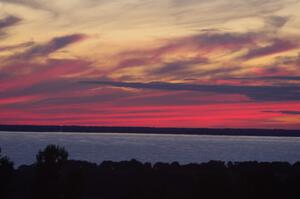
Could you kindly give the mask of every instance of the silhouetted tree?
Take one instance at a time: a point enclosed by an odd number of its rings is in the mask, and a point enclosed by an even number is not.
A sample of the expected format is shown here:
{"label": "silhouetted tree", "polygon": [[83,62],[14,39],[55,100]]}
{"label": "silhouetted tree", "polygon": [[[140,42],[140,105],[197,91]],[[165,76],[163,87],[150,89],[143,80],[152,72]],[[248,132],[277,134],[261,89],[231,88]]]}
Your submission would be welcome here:
{"label": "silhouetted tree", "polygon": [[67,162],[68,158],[68,152],[62,147],[55,145],[48,145],[44,150],[40,150],[36,156],[37,178],[36,182],[35,197],[38,198],[53,199],[60,198],[64,195],[63,192],[62,182],[61,175],[62,177],[61,169],[63,165]]}
{"label": "silhouetted tree", "polygon": [[[17,198],[28,199],[70,199],[93,198],[118,199],[183,199],[181,198],[192,199],[206,198],[215,199],[225,198],[238,199],[252,199],[269,198],[276,199],[289,198],[287,199],[299,198],[300,192],[299,188],[300,182],[300,162],[296,163],[292,165],[287,162],[258,162],[254,161],[246,162],[233,162],[211,161],[206,163],[182,165],[176,162],[172,163],[157,163],[153,165],[149,163],[142,163],[136,160],[116,162],[110,161],[104,161],[99,165],[84,161],[68,160],[68,154],[63,147],[50,145],[38,152],[36,164],[28,166],[24,165],[15,170],[13,169],[13,165],[6,156],[0,155],[0,172],[1,192],[0,199],[13,199]],[[12,183],[8,182],[10,178]]]}
{"label": "silhouetted tree", "polygon": [[9,187],[10,187],[12,175],[13,173],[13,162],[9,160],[10,159],[6,156],[3,156],[1,153],[1,147],[0,150],[0,198],[6,198],[7,196]]}
{"label": "silhouetted tree", "polygon": [[50,167],[55,166],[53,167],[58,167],[60,166],[68,160],[68,153],[64,148],[57,145],[48,145],[43,151],[39,151],[37,155],[36,156],[36,163],[38,167],[44,167],[42,166]]}
{"label": "silhouetted tree", "polygon": [[0,148],[0,168],[7,168],[12,169],[13,167],[13,162],[9,160],[10,159],[6,156],[4,156],[1,154],[2,152],[1,146]]}

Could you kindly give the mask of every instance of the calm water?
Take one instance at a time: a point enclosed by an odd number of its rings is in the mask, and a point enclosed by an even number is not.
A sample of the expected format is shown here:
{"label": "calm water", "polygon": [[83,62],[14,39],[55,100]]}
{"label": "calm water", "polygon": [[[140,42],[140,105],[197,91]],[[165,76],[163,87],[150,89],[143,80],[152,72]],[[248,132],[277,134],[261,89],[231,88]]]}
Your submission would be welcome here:
{"label": "calm water", "polygon": [[300,160],[300,138],[276,137],[247,137],[225,136],[210,136],[166,135],[147,135],[125,134],[99,134],[93,133],[89,134],[79,133],[30,133],[0,132],[0,145],[4,154],[8,155],[17,165],[34,163],[36,153],[42,148],[49,144],[58,144],[66,147],[70,154],[70,158],[75,159],[86,160],[99,163],[104,160],[113,160],[115,161],[135,159],[145,162],[155,162],[159,161],[168,162],[177,161],[181,163],[202,162],[211,160],[240,161],[256,160],[261,161],[288,161],[292,163],[296,161]]}

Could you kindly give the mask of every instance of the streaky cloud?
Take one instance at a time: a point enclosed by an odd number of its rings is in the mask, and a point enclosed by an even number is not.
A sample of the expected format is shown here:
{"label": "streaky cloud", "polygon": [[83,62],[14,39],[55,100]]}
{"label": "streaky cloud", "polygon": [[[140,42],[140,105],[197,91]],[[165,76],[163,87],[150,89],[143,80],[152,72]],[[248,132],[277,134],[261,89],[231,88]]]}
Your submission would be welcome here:
{"label": "streaky cloud", "polygon": [[54,52],[70,45],[77,42],[81,41],[86,38],[86,35],[82,34],[71,34],[73,35],[68,35],[54,38],[48,42],[44,44],[39,44],[35,45],[24,52],[16,55],[10,58],[11,59],[30,59],[37,56],[46,56]]}
{"label": "streaky cloud", "polygon": [[[136,66],[141,66],[159,64],[163,64],[162,68],[152,71],[155,72],[166,72],[173,69],[183,68],[183,65],[195,64],[200,63],[204,63],[209,61],[204,55],[208,53],[213,53],[216,51],[228,51],[230,52],[253,46],[255,46],[256,40],[259,34],[252,32],[243,33],[227,32],[203,32],[183,37],[169,39],[164,43],[158,47],[124,51],[118,54],[115,58],[121,58],[121,60],[115,68],[115,70],[120,69]],[[185,53],[190,52],[196,52],[204,54],[195,57],[191,58],[174,61],[164,61],[165,57],[169,56],[170,54],[178,52]]]}
{"label": "streaky cloud", "polygon": [[248,59],[252,59],[267,56],[275,54],[284,52],[295,49],[300,46],[297,43],[289,41],[290,40],[275,39],[272,43],[266,46],[262,47],[254,48],[255,49],[250,49],[242,58],[247,60]]}
{"label": "streaky cloud", "polygon": [[266,17],[265,20],[265,25],[264,29],[267,31],[274,32],[276,32],[284,26],[285,26],[288,21],[289,21],[290,17],[286,16],[280,16],[274,15],[272,16]]}
{"label": "streaky cloud", "polygon": [[160,75],[164,75],[168,74],[179,73],[187,69],[188,68],[192,65],[197,64],[204,64],[209,62],[210,61],[206,58],[199,57],[201,58],[197,58],[186,60],[182,60],[171,62],[164,63],[163,66],[157,69],[151,70],[150,74]]}
{"label": "streaky cloud", "polygon": [[6,33],[4,32],[6,29],[16,25],[22,20],[21,18],[11,15],[9,15],[4,18],[0,19],[0,38],[6,36]]}
{"label": "streaky cloud", "polygon": [[281,111],[281,113],[285,114],[294,115],[300,115],[300,111]]}
{"label": "streaky cloud", "polygon": [[243,77],[229,78],[227,79],[240,80],[281,80],[296,81],[300,81],[300,76],[258,76],[256,77]]}
{"label": "streaky cloud", "polygon": [[45,10],[49,10],[49,8],[45,5],[46,3],[40,0],[0,0],[0,2],[6,3],[9,4],[19,5],[27,7],[34,9]]}
{"label": "streaky cloud", "polygon": [[236,94],[245,95],[254,100],[261,101],[287,101],[300,100],[300,86],[250,86],[244,85],[246,86],[226,85],[212,85],[194,84],[178,83],[156,82],[143,83],[139,82],[127,82],[105,81],[82,81],[81,83],[95,84],[111,86],[116,87],[133,88],[138,89],[147,89],[162,90],[185,91],[190,91],[209,92],[227,94]]}
{"label": "streaky cloud", "polygon": [[39,7],[40,3],[37,2],[39,1],[33,0],[0,0],[0,2],[8,3],[13,4],[17,4],[26,5],[32,7]]}
{"label": "streaky cloud", "polygon": [[9,16],[8,16],[2,19],[0,19],[0,29],[3,29],[14,25],[20,22],[21,20],[21,18],[11,15]]}
{"label": "streaky cloud", "polygon": [[34,45],[35,43],[31,41],[30,42],[26,42],[14,45],[0,46],[0,52],[2,51],[6,51],[18,49],[30,47]]}
{"label": "streaky cloud", "polygon": [[271,113],[279,113],[289,115],[300,115],[300,111],[293,111],[285,110],[282,110],[278,111],[264,111],[262,112]]}

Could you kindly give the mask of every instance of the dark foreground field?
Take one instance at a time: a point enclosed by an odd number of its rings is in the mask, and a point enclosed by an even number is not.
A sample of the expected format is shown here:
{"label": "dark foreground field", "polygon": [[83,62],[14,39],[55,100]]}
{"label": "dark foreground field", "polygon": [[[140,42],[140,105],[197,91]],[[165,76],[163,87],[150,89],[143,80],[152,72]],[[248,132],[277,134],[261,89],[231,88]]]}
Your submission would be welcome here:
{"label": "dark foreground field", "polygon": [[175,162],[170,164],[166,163],[158,163],[154,164],[146,163],[142,163],[135,160],[119,162],[104,161],[100,165],[82,161],[68,160],[68,152],[59,146],[50,145],[42,151],[37,154],[35,163],[28,166],[24,166],[14,169],[11,161],[6,157],[0,155],[0,199],[10,198],[17,199],[57,199],[62,198],[79,199],[79,198],[90,199],[158,199],[223,198],[234,198],[238,199],[257,198],[280,198],[287,199],[300,197],[300,162],[296,163],[292,165],[286,162],[261,163],[257,162],[231,162],[211,161],[207,163],[182,165]]}

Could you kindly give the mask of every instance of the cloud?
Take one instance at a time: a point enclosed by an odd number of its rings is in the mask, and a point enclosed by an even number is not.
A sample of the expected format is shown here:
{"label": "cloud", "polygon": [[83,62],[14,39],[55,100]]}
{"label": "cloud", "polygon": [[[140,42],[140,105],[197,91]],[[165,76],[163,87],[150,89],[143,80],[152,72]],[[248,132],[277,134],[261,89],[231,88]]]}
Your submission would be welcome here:
{"label": "cloud", "polygon": [[47,5],[46,7],[47,3],[48,2],[44,2],[40,0],[0,0],[0,2],[11,4],[19,5],[24,6],[31,8],[36,9],[48,10]]}
{"label": "cloud", "polygon": [[300,115],[300,111],[291,111],[285,110],[282,110],[278,111],[264,111],[262,112],[271,113],[279,113],[289,115]]}
{"label": "cloud", "polygon": [[14,25],[20,22],[21,20],[21,19],[15,16],[11,16],[13,15],[9,16],[8,16],[2,19],[0,19],[0,29],[3,29]]}
{"label": "cloud", "polygon": [[278,16],[275,15],[267,17],[265,19],[265,25],[264,30],[271,33],[275,33],[280,29],[289,21],[290,17],[284,16]]}
{"label": "cloud", "polygon": [[37,7],[41,4],[37,1],[35,0],[0,0],[0,2],[10,3],[13,4],[17,4],[26,5],[32,7]]}
{"label": "cloud", "polygon": [[2,19],[0,19],[0,37],[2,37],[6,36],[6,33],[3,31],[6,30],[8,28],[17,24],[21,21],[21,18],[11,15],[9,15]]}
{"label": "cloud", "polygon": [[276,63],[278,64],[289,65],[293,65],[300,66],[300,51],[297,56],[280,56],[276,58]]}
{"label": "cloud", "polygon": [[252,44],[255,40],[255,38],[256,34],[254,33],[248,32],[250,33],[209,33],[198,35],[194,37],[191,38],[192,40],[197,42],[197,40],[200,45],[217,46],[216,47],[220,46],[225,47],[231,47],[235,48],[236,47],[240,47],[245,45]]}
{"label": "cloud", "polygon": [[[69,99],[73,96],[86,96],[89,94],[88,87],[93,87],[90,85],[77,84],[78,80],[84,77],[88,78],[92,75],[97,74],[97,70],[91,66],[91,63],[84,60],[74,59],[49,59],[44,63],[34,63],[29,64],[25,62],[21,63],[18,65],[13,64],[13,66],[4,68],[0,74],[0,106],[4,104],[6,106],[9,102],[14,108],[18,104],[23,104],[25,103],[35,105],[37,100],[29,100],[32,98],[36,98],[39,100],[55,99],[59,98],[64,99]],[[23,99],[20,101],[17,99]]]}
{"label": "cloud", "polygon": [[182,61],[167,63],[160,68],[152,70],[150,68],[147,74],[148,75],[155,75],[156,78],[161,77],[166,79],[166,77],[171,77],[171,79],[175,79],[178,80],[178,78],[184,77],[183,81],[184,80],[194,81],[197,80],[204,78],[209,78],[213,77],[214,78],[225,77],[234,72],[239,71],[242,69],[240,67],[230,66],[229,67],[225,66],[211,69],[205,65],[211,63],[207,60],[203,59],[202,61],[199,60],[198,62],[194,61],[194,63],[191,59],[191,62],[186,61]]}
{"label": "cloud", "polygon": [[244,56],[241,57],[244,59],[250,59],[257,58],[265,56],[267,56],[279,53],[284,52],[295,49],[299,46],[295,43],[288,40],[276,39],[269,45],[263,47],[250,49]]}
{"label": "cloud", "polygon": [[10,58],[11,59],[30,59],[37,56],[46,56],[48,55],[72,44],[81,41],[86,38],[86,35],[82,34],[71,34],[73,35],[69,35],[58,37],[53,38],[52,40],[44,44],[41,44],[35,45],[24,52],[19,54],[17,54]]}
{"label": "cloud", "polygon": [[281,111],[281,113],[285,114],[294,115],[300,115],[300,111]]}
{"label": "cloud", "polygon": [[[124,51],[115,56],[118,63],[109,71],[112,78],[121,81],[144,81],[140,77],[143,75],[148,78],[145,81],[160,81],[192,79],[200,79],[206,77],[210,79],[223,78],[237,74],[245,74],[245,72],[263,76],[279,75],[284,76],[288,76],[290,66],[285,67],[285,65],[276,62],[266,65],[260,65],[254,69],[244,65],[243,61],[245,60],[268,56],[293,50],[299,48],[297,42],[292,40],[282,38],[267,34],[261,30],[254,32],[232,32],[210,31],[201,32],[197,34],[181,37],[162,40],[162,44],[157,47],[153,47]],[[282,27],[288,19],[284,17],[272,16],[269,23],[274,27]],[[138,73],[133,72],[129,69],[125,70],[121,69],[139,66]],[[244,51],[247,54],[240,56]],[[280,22],[274,22],[277,18]],[[269,44],[264,46],[258,44]]]}
{"label": "cloud", "polygon": [[255,77],[243,77],[229,78],[227,79],[238,80],[281,80],[296,81],[300,81],[300,76],[257,76]]}
{"label": "cloud", "polygon": [[178,50],[185,48],[196,50],[201,50],[205,51],[222,49],[223,50],[235,50],[244,47],[250,46],[256,43],[256,39],[259,35],[256,33],[249,32],[245,33],[223,32],[207,32],[184,37],[169,39],[171,40],[166,40],[165,44],[161,45],[160,47],[146,50],[140,50],[142,49],[122,52],[120,55],[125,56],[134,56],[147,55],[160,56],[171,53]]}
{"label": "cloud", "polygon": [[3,51],[8,51],[12,50],[25,48],[33,46],[35,43],[31,41],[30,42],[26,42],[14,45],[0,46],[0,52]]}
{"label": "cloud", "polygon": [[[101,3],[106,3],[110,1],[104,0],[80,0],[61,3],[54,2],[50,3],[49,2],[48,0],[0,0],[0,3],[12,4],[14,5],[26,7],[32,9],[46,11],[56,16],[63,14],[66,14],[64,9],[68,7],[68,6],[77,5],[76,9],[82,9],[86,7],[94,7]],[[70,16],[69,12],[68,15]]]}
{"label": "cloud", "polygon": [[247,1],[243,0],[232,0],[228,1],[218,0],[211,1],[197,0],[170,0],[170,5],[176,8],[175,17],[176,15],[176,22],[181,25],[197,28],[199,27],[199,24],[210,27],[214,26],[218,26],[227,22],[231,22],[237,20],[241,20],[245,19],[261,17],[263,18],[267,15],[272,15],[280,10],[297,3],[296,1],[292,0],[251,0]]}
{"label": "cloud", "polygon": [[150,72],[151,74],[160,75],[165,75],[169,74],[180,73],[184,71],[188,71],[192,65],[199,64],[205,64],[209,62],[207,58],[198,58],[197,56],[197,58],[186,60],[182,60],[165,63],[160,67],[157,69],[151,70],[150,68]]}
{"label": "cloud", "polygon": [[255,44],[258,34],[251,32],[244,33],[224,32],[207,32],[176,39],[170,40],[169,43],[159,49],[162,53],[169,50],[181,48],[185,47],[189,47],[198,50],[208,51],[217,50],[229,50],[227,51],[235,50]]}
{"label": "cloud", "polygon": [[[130,68],[134,68],[139,67],[141,72],[150,79],[156,79],[161,77],[170,79],[187,78],[198,78],[194,76],[204,77],[202,76],[214,75],[214,71],[219,74],[229,73],[237,70],[237,67],[207,68],[204,69],[205,65],[215,63],[216,59],[211,60],[210,57],[222,56],[226,53],[230,52],[234,52],[244,48],[255,46],[257,34],[255,33],[237,33],[229,32],[225,33],[221,32],[200,32],[202,33],[186,36],[162,40],[160,45],[155,47],[143,48],[123,51],[115,55],[111,60],[117,60],[117,63],[110,68],[108,73],[109,77],[118,77],[125,81],[137,77],[135,73],[131,73]],[[224,64],[216,63],[221,66]]]}
{"label": "cloud", "polygon": [[241,70],[241,68],[237,66],[231,66],[229,67],[220,67],[218,68],[205,71],[200,71],[197,73],[196,73],[194,77],[197,78],[197,76],[199,77],[210,76],[217,77],[221,76],[221,77],[229,75],[231,73],[236,72]]}
{"label": "cloud", "polygon": [[262,77],[263,79],[267,79],[282,80],[300,80],[300,76],[271,76],[269,77]]}
{"label": "cloud", "polygon": [[238,94],[245,95],[252,99],[260,101],[285,101],[300,100],[300,86],[246,86],[224,85],[209,85],[193,84],[177,83],[155,82],[146,83],[134,82],[121,82],[99,81],[85,81],[84,83],[94,84],[105,85],[116,87],[132,88],[139,89],[169,90],[174,91],[190,91],[209,92],[227,94]]}
{"label": "cloud", "polygon": [[[166,65],[160,69],[164,72],[171,68],[179,68],[179,65],[188,64],[194,64],[191,62],[199,63],[203,63],[209,61],[203,56],[209,53],[215,53],[217,51],[224,52],[222,51],[230,52],[255,45],[258,34],[254,33],[235,33],[229,32],[225,33],[219,32],[207,32],[178,38],[175,38],[163,41],[164,43],[159,46],[154,48],[144,49],[130,50],[119,53],[116,57],[117,59],[121,59],[115,68],[116,69],[121,69],[129,67],[142,66],[149,65],[153,65],[157,64]],[[177,58],[183,57],[181,60],[173,61],[165,61],[165,58],[175,53]],[[183,58],[187,53],[197,53],[196,57]]]}

